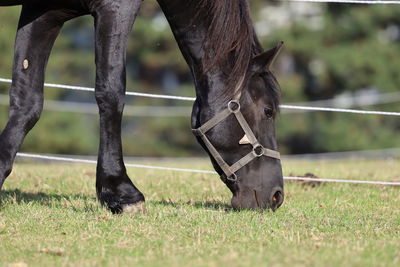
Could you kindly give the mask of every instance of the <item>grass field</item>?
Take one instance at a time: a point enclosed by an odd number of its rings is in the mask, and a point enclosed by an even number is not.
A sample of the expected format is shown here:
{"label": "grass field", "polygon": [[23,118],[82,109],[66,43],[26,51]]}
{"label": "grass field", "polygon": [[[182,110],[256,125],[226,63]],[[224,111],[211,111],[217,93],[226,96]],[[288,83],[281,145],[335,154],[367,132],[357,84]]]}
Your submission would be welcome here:
{"label": "grass field", "polygon": [[[144,214],[113,215],[99,206],[95,198],[94,184],[95,165],[83,165],[28,163],[17,163],[0,196],[0,266],[91,266],[95,265],[114,266],[319,266],[400,266],[400,187],[339,184],[324,184],[314,187],[308,184],[286,182],[285,187],[285,204],[276,212],[243,211],[238,213],[229,208],[230,194],[217,176],[134,169],[129,169],[129,173],[141,190],[146,194],[148,212]],[[308,172],[324,178],[364,179],[392,181],[400,179],[400,161],[396,160],[376,161],[284,161],[284,175],[302,175]],[[180,167],[210,168],[206,162],[174,164]]]}

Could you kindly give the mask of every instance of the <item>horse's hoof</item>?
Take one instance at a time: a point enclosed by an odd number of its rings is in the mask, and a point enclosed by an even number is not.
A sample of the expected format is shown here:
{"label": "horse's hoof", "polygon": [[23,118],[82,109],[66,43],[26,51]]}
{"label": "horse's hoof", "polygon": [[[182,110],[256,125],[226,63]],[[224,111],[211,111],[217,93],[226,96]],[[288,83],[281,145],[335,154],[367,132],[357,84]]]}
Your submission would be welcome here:
{"label": "horse's hoof", "polygon": [[131,204],[123,205],[122,208],[123,213],[146,213],[145,201],[141,201],[134,204]]}

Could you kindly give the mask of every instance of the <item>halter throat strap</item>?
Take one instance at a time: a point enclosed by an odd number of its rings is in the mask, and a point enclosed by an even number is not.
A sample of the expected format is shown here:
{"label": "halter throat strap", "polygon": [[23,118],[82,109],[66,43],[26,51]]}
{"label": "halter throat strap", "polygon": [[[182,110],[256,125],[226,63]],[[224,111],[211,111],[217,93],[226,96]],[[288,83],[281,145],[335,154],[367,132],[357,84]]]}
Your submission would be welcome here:
{"label": "halter throat strap", "polygon": [[[234,99],[229,102],[226,108],[200,127],[196,129],[192,129],[192,131],[196,136],[200,137],[219,166],[226,176],[226,179],[235,183],[237,181],[237,177],[235,173],[240,169],[248,164],[255,159],[264,156],[280,160],[280,153],[277,151],[264,148],[258,141],[242,113],[239,101],[240,97],[240,93],[238,93]],[[232,165],[227,164],[220,154],[206,136],[206,133],[218,124],[226,119],[232,114],[234,115],[248,138],[253,148],[249,153]],[[221,178],[225,183],[225,179]]]}

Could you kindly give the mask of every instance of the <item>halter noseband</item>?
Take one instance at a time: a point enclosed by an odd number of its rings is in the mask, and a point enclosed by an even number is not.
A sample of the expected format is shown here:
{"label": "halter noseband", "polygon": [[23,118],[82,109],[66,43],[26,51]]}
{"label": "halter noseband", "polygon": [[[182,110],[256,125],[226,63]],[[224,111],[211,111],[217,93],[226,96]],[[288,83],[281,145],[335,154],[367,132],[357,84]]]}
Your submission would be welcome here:
{"label": "halter noseband", "polygon": [[[280,153],[277,151],[264,148],[258,141],[242,113],[239,101],[240,97],[240,93],[239,96],[230,101],[225,109],[216,115],[197,129],[192,129],[192,132],[197,136],[201,138],[213,157],[226,176],[226,179],[232,182],[236,182],[237,180],[236,172],[243,167],[255,159],[264,156],[274,158],[280,160]],[[209,140],[206,135],[207,132],[232,114],[235,116],[253,148],[254,149],[231,166],[228,165],[214,146]]]}

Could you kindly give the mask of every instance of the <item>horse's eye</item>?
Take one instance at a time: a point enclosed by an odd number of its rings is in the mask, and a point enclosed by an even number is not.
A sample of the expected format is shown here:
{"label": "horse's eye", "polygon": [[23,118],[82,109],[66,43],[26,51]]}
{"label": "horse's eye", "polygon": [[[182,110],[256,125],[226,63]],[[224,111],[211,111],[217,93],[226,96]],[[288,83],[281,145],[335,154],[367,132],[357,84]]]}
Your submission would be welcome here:
{"label": "horse's eye", "polygon": [[272,118],[274,114],[273,109],[271,108],[264,108],[264,112],[265,114],[268,118]]}

